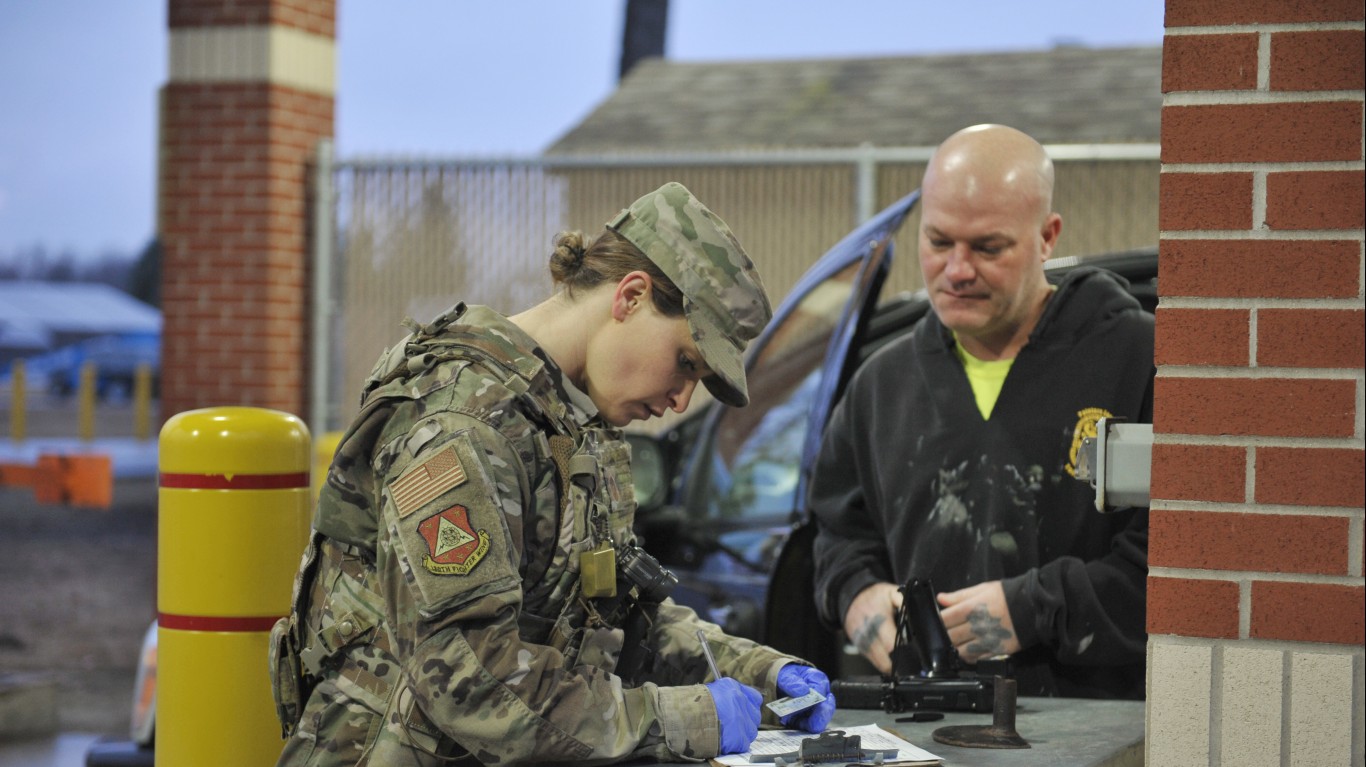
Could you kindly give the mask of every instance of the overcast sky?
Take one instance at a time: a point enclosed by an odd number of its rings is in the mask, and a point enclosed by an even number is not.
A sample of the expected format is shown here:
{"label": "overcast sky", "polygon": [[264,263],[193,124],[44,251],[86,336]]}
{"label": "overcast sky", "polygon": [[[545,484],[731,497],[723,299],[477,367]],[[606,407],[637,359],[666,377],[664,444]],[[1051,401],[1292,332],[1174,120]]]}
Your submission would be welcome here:
{"label": "overcast sky", "polygon": [[[531,155],[540,152],[607,97],[616,83],[624,0],[338,0],[337,141],[339,154]],[[89,258],[108,251],[135,253],[153,236],[155,200],[156,94],[167,78],[166,0],[0,0],[0,257],[35,244]],[[1162,0],[1001,0],[951,3],[920,0],[671,0],[667,56],[680,60],[784,59],[1043,49],[1062,43],[1092,46],[1161,45],[1163,26]]]}

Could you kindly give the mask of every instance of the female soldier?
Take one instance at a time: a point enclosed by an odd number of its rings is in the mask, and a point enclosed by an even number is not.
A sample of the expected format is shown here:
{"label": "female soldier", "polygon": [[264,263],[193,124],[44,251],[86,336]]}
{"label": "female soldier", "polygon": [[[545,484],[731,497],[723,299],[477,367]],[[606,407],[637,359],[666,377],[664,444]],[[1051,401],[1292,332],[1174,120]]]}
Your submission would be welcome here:
{"label": "female soldier", "polygon": [[[762,645],[731,637],[666,598],[673,577],[635,545],[629,449],[615,427],[686,407],[698,381],[729,405],[748,403],[741,353],[772,316],[759,276],[729,228],[676,182],[638,199],[586,248],[579,232],[559,235],[550,266],[559,293],[509,319],[485,307],[457,305],[383,355],[366,384],[360,412],[341,442],[315,510],[313,539],[296,580],[293,612],[272,633],[272,674],[287,741],[280,765],[402,765],[609,762],[635,757],[699,759],[746,750],[759,725],[761,698],[830,691],[824,674]],[[792,724],[819,732],[830,719],[835,703],[831,697],[821,707],[795,716]],[[704,630],[725,678],[710,683],[697,629]]]}

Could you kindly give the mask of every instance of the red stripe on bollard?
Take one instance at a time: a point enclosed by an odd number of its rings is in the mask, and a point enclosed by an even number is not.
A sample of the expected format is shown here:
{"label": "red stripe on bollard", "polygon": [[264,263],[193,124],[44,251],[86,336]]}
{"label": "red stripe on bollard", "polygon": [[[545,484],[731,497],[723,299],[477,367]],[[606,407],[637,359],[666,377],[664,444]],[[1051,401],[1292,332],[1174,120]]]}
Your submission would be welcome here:
{"label": "red stripe on bollard", "polygon": [[273,475],[218,475],[159,473],[159,488],[188,489],[229,490],[264,490],[302,488],[309,488],[309,476],[307,472]]}
{"label": "red stripe on bollard", "polygon": [[228,632],[269,632],[281,616],[253,617],[226,617],[192,616],[158,613],[158,623],[161,628],[189,631]]}

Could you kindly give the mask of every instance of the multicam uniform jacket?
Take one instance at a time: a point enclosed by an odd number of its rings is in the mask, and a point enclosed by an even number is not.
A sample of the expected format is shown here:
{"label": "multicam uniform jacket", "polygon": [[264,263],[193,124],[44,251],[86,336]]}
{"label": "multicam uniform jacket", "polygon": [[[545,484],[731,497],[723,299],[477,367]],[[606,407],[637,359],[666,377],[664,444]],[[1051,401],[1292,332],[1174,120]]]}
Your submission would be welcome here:
{"label": "multicam uniform jacket", "polygon": [[[591,400],[572,386],[524,332],[490,309],[458,305],[383,356],[367,384],[361,411],[339,447],[318,502],[313,541],[295,584],[295,613],[277,627],[273,671],[288,739],[280,765],[382,765],[607,763],[633,757],[701,760],[718,752],[718,725],[696,630],[705,629],[722,672],[774,698],[777,670],[794,659],[744,639],[732,638],[669,599],[648,612],[643,645],[649,647],[637,670],[620,669],[629,583],[606,597],[601,575],[586,576],[580,562],[634,545],[631,526],[635,506],[627,446],[617,431],[601,427]],[[289,692],[295,684],[301,690],[291,708]],[[298,658],[299,674],[287,669]]]}

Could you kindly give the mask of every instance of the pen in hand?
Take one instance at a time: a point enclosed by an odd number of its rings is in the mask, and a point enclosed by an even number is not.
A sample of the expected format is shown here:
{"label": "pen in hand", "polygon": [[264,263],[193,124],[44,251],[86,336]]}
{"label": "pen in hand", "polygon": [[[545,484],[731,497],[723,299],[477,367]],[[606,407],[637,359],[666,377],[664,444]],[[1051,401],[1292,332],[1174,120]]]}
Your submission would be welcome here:
{"label": "pen in hand", "polygon": [[762,695],[758,690],[742,684],[735,679],[722,677],[703,630],[699,629],[696,634],[714,680],[704,685],[714,705],[717,721],[717,732],[718,754],[732,754],[746,752],[757,736],[762,717]]}
{"label": "pen in hand", "polygon": [[720,680],[722,677],[710,648],[709,644],[702,629],[698,629],[696,633],[698,638],[704,655],[706,659],[714,680]]}

